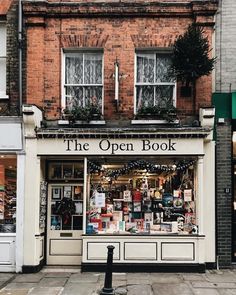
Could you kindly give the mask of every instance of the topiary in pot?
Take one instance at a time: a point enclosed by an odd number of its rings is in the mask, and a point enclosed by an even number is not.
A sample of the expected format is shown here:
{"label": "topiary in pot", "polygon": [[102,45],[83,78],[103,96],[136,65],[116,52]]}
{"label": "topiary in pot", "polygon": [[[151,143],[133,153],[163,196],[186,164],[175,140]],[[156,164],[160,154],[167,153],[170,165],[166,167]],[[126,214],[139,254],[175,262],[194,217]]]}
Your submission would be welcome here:
{"label": "topiary in pot", "polygon": [[195,88],[196,84],[196,80],[200,77],[205,75],[209,75],[212,71],[214,67],[215,62],[215,58],[210,58],[209,55],[210,51],[211,51],[207,37],[204,37],[204,30],[200,27],[195,24],[190,24],[186,32],[178,37],[173,45],[173,50],[172,65],[171,69],[174,76],[183,83],[186,88],[181,91],[183,96],[191,96],[192,93],[190,93],[188,88],[191,84],[193,88],[194,110],[195,108],[196,90]]}

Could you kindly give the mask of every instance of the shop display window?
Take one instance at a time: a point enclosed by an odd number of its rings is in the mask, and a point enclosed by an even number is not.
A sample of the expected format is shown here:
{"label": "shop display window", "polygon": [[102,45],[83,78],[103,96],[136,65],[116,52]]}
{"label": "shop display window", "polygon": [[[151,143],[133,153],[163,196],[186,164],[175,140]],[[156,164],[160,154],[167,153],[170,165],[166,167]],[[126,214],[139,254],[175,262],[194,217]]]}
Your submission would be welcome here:
{"label": "shop display window", "polygon": [[16,182],[17,178],[16,171],[16,157],[14,156],[1,155],[0,162],[0,233],[8,233],[15,232],[16,228],[16,200],[17,202],[16,193]]}
{"label": "shop display window", "polygon": [[66,162],[61,163],[55,162],[50,162],[49,165],[49,172],[48,179],[53,181],[79,180],[83,180],[83,176],[84,172],[83,170],[83,166],[82,162],[74,162],[76,163]]}
{"label": "shop display window", "polygon": [[106,159],[106,164],[102,163],[97,163],[91,160],[87,162],[90,169],[89,194],[87,216],[87,224],[86,233],[89,234],[189,234],[197,234],[196,213],[195,182],[195,159],[175,159],[151,158],[146,160],[132,160],[125,162],[118,160],[115,162],[111,159]]}
{"label": "shop display window", "polygon": [[51,187],[51,221],[50,230],[82,230],[83,218],[83,185],[65,185],[59,185]]}

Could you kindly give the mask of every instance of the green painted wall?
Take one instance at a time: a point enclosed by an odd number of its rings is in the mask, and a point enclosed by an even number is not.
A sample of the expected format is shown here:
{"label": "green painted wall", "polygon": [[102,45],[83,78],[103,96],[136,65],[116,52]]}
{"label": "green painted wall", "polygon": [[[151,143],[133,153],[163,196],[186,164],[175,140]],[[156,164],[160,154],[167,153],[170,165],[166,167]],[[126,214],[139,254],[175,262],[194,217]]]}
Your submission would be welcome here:
{"label": "green painted wall", "polygon": [[[214,93],[212,97],[212,103],[215,107],[215,116],[216,120],[219,118],[231,119],[232,118],[233,108],[232,109],[232,114],[231,111],[231,106],[233,106],[233,101],[231,105],[232,96],[231,93]],[[234,118],[236,118],[236,93],[232,93],[235,94],[234,112],[235,116]]]}

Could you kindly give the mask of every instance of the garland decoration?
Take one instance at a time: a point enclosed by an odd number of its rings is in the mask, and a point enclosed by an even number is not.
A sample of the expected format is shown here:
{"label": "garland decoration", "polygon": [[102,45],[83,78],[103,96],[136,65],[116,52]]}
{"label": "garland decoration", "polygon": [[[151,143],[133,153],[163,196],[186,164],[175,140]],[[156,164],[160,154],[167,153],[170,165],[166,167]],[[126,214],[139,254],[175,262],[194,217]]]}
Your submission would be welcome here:
{"label": "garland decoration", "polygon": [[103,169],[100,165],[90,161],[88,161],[89,170],[91,174],[99,173],[103,173],[106,177],[115,178],[122,175],[126,175],[130,173],[132,171],[136,169],[141,170],[146,170],[146,172],[155,173],[159,173],[163,172],[172,173],[176,171],[185,171],[197,161],[195,160],[183,160],[175,164],[171,165],[154,164],[149,162],[145,160],[138,160],[134,161],[129,161],[128,164],[123,167],[119,169],[113,170],[108,169],[108,170]]}
{"label": "garland decoration", "polygon": [[63,222],[63,224],[68,224],[69,221],[71,217],[75,212],[75,205],[73,201],[69,198],[63,197],[61,201],[57,202],[56,210],[56,214],[62,216]]}

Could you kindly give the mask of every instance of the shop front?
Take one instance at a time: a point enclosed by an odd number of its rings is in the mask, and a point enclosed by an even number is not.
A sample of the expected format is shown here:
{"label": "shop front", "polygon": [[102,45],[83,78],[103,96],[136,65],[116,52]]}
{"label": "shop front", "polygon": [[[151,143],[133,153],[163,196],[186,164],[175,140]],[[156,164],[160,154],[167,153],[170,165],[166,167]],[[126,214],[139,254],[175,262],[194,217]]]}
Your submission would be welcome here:
{"label": "shop front", "polygon": [[[29,238],[29,227],[32,231],[32,219],[38,227],[31,242],[36,244],[36,261],[50,265],[81,265],[83,271],[103,270],[105,265],[108,245],[114,245],[114,270],[119,271],[154,271],[177,268],[201,271],[215,264],[215,218],[214,143],[211,137],[211,130],[207,128],[169,128],[141,130],[131,129],[124,132],[115,132],[105,128],[97,130],[83,129],[52,130],[39,128],[34,138],[26,139],[26,148],[31,152],[26,154],[31,160],[27,167],[31,169],[31,178],[34,165],[34,184],[41,187],[37,196],[31,195],[31,205],[26,208],[26,220],[31,217],[31,224],[26,224],[25,231]],[[25,263],[32,266],[32,253],[28,252],[25,256]],[[39,213],[32,216],[33,203],[38,205]],[[33,153],[35,162],[32,161]]]}
{"label": "shop front", "polygon": [[14,119],[10,118],[1,118],[0,125],[0,203],[0,272],[20,272],[22,267],[23,255],[22,257],[23,239],[22,235],[23,231],[22,224],[23,214],[22,207],[23,209],[24,173],[24,157],[22,141],[22,135],[21,120],[17,118]]}

